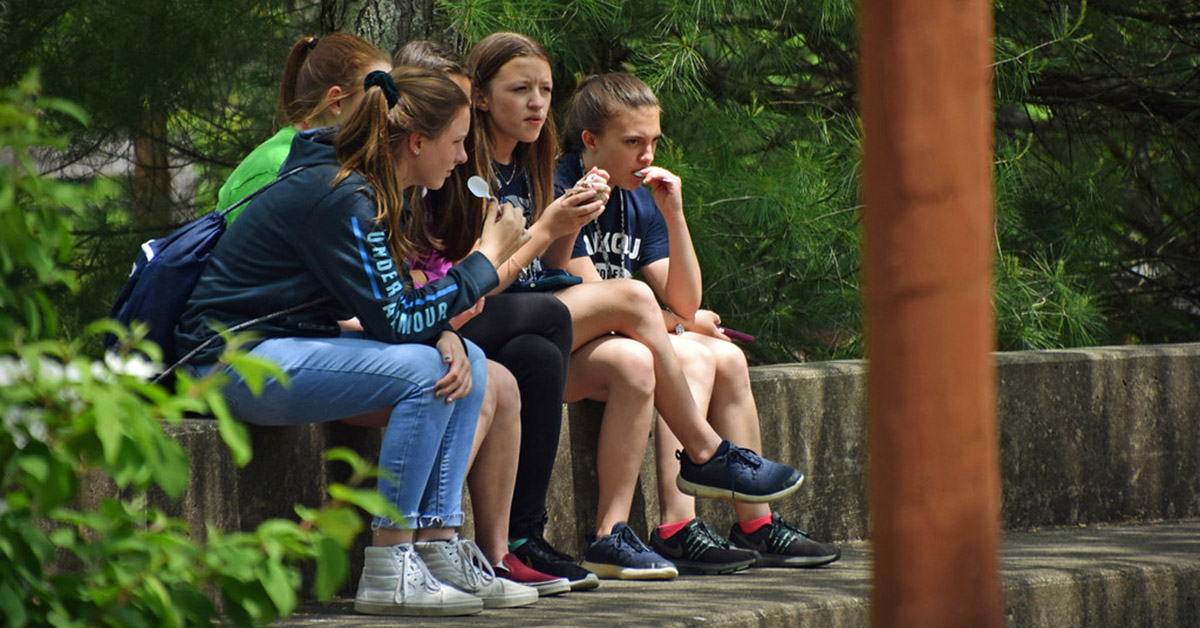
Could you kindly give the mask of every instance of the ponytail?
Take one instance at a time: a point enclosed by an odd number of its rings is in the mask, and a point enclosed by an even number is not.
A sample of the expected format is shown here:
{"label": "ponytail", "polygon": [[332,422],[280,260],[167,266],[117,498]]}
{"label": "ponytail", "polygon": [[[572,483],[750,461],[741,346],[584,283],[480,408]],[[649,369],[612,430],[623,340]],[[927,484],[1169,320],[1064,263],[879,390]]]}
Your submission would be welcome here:
{"label": "ponytail", "polygon": [[361,90],[363,76],[372,65],[381,64],[390,67],[390,57],[380,49],[359,37],[345,33],[333,33],[320,38],[302,37],[293,45],[284,68],[278,106],[279,116],[291,125],[310,125],[321,118],[328,107],[325,94],[333,87],[340,87],[344,97]]}
{"label": "ponytail", "polygon": [[389,74],[372,72],[365,81],[363,102],[341,127],[333,143],[340,168],[335,184],[356,171],[372,185],[377,209],[376,222],[387,231],[389,249],[395,258],[401,260],[413,258],[415,251],[435,248],[429,232],[424,202],[414,202],[405,212],[404,193],[397,169],[397,157],[412,134],[418,133],[427,138],[435,138],[441,135],[460,111],[469,104],[466,96],[456,84],[442,73],[411,68],[398,68]]}
{"label": "ponytail", "polygon": [[318,41],[317,37],[302,37],[293,45],[285,63],[276,110],[276,121],[279,126],[283,126],[293,123],[289,118],[288,111],[290,104],[296,100],[296,84],[300,69],[310,53],[315,47]]}

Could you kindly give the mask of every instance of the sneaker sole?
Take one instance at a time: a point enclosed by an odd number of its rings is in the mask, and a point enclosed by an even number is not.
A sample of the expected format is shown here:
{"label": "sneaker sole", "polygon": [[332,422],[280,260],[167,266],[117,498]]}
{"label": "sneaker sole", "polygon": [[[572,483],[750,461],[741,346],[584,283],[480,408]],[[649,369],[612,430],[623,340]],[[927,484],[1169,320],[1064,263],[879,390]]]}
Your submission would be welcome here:
{"label": "sneaker sole", "polygon": [[637,568],[584,561],[581,566],[591,571],[600,578],[630,580],[667,580],[677,578],[678,570],[674,567],[652,568]]}
{"label": "sneaker sole", "polygon": [[482,600],[476,599],[453,604],[427,605],[408,605],[366,602],[356,600],[354,606],[355,611],[362,614],[396,616],[414,616],[423,617],[472,615],[480,613],[484,607]]}
{"label": "sneaker sole", "polygon": [[590,573],[587,577],[570,582],[570,591],[581,591],[590,590],[598,588],[600,584],[599,578],[595,573]]}
{"label": "sneaker sole", "polygon": [[727,500],[748,503],[765,503],[775,501],[794,493],[803,484],[804,476],[802,473],[798,480],[792,485],[774,493],[763,495],[752,495],[706,485],[696,484],[686,480],[679,474],[676,478],[676,484],[681,492],[697,497]]}
{"label": "sneaker sole", "polygon": [[837,561],[840,557],[840,551],[838,554],[822,556],[789,556],[781,555],[761,554],[755,565],[761,567],[815,567],[822,566]]}
{"label": "sneaker sole", "polygon": [[742,561],[730,563],[710,563],[687,561],[671,559],[679,571],[681,573],[703,575],[719,575],[730,574],[745,570],[755,564],[755,560]]}
{"label": "sneaker sole", "polygon": [[487,609],[504,608],[512,608],[526,606],[536,603],[540,596],[537,590],[531,587],[530,591],[514,595],[499,597],[485,597],[479,596],[483,603],[483,608]]}
{"label": "sneaker sole", "polygon": [[564,578],[559,581],[549,582],[542,584],[536,585],[528,583],[521,583],[536,589],[540,597],[544,597],[562,594],[571,591],[572,587],[571,583]]}

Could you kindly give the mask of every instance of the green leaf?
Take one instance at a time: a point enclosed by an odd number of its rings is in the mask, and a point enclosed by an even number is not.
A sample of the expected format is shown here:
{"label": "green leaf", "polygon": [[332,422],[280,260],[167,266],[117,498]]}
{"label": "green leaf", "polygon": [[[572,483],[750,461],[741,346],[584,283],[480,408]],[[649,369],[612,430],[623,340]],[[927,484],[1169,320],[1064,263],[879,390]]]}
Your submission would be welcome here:
{"label": "green leaf", "polygon": [[317,598],[322,601],[328,601],[335,595],[347,576],[349,569],[349,561],[345,546],[330,536],[321,536],[317,541],[316,575],[314,586],[314,591]]}
{"label": "green leaf", "polygon": [[277,562],[267,560],[262,567],[259,574],[259,580],[280,615],[290,615],[297,605],[297,595],[293,583],[293,574]]}
{"label": "green leaf", "polygon": [[372,489],[354,489],[336,482],[329,487],[329,493],[333,498],[356,506],[369,513],[379,516],[385,516],[397,520],[400,515],[393,505],[376,490]]}
{"label": "green leaf", "polygon": [[3,612],[6,626],[13,628],[22,628],[29,623],[29,617],[21,597],[13,588],[13,583],[9,579],[0,580],[0,608]]}
{"label": "green leaf", "polygon": [[124,436],[124,427],[120,418],[121,414],[113,398],[107,395],[99,395],[94,400],[94,413],[96,434],[103,448],[105,461],[111,465],[116,463],[121,447],[122,440]]}
{"label": "green leaf", "polygon": [[351,467],[353,475],[359,477],[370,477],[372,471],[372,467],[371,463],[363,459],[358,453],[351,449],[346,447],[333,447],[324,452],[325,459],[329,461],[338,461],[346,463]]}
{"label": "green leaf", "polygon": [[234,461],[238,466],[246,466],[252,458],[252,451],[249,432],[245,425],[233,417],[229,411],[222,393],[218,390],[208,390],[204,396],[218,422],[219,433],[233,455]]}
{"label": "green leaf", "polygon": [[315,527],[322,532],[337,541],[341,547],[348,548],[352,546],[364,526],[361,516],[355,510],[345,507],[332,507],[321,510],[314,522]]}

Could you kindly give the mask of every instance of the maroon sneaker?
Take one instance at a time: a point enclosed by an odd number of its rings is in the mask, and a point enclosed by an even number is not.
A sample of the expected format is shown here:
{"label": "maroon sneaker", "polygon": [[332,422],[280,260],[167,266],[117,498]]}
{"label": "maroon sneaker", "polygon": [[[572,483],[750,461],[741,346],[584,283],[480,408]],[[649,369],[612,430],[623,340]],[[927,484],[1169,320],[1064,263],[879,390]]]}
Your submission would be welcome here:
{"label": "maroon sneaker", "polygon": [[503,558],[500,564],[493,566],[496,575],[536,589],[541,597],[555,595],[567,592],[572,588],[567,578],[551,576],[536,570],[528,566],[512,553],[507,553]]}

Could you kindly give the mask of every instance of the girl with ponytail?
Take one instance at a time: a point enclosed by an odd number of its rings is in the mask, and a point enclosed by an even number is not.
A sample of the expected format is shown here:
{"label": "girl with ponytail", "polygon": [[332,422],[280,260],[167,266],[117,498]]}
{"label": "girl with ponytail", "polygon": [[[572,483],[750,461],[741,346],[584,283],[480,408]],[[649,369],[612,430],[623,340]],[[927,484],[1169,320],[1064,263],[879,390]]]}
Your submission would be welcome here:
{"label": "girl with ponytail", "polygon": [[[294,306],[291,315],[248,325],[258,339],[241,345],[251,356],[275,362],[287,377],[252,383],[231,370],[222,391],[234,417],[251,424],[282,425],[331,421],[386,409],[389,414],[378,459],[384,473],[377,488],[400,518],[376,517],[355,604],[360,613],[405,615],[459,615],[479,612],[483,606],[513,606],[536,602],[538,591],[495,577],[474,544],[456,535],[463,518],[462,487],[486,379],[486,361],[480,348],[454,333],[448,322],[498,285],[496,271],[529,238],[517,215],[499,216],[494,202],[488,207],[477,248],[441,279],[415,289],[404,260],[425,237],[423,210],[405,203],[406,189],[440,189],[454,168],[466,160],[464,144],[471,123],[468,102],[461,89],[440,73],[406,70],[394,73],[371,71],[364,80],[361,105],[339,126],[299,131],[282,169],[296,172],[257,196],[218,242],[182,316],[175,336],[181,350],[190,351],[211,335],[211,327],[228,328]],[[189,369],[197,376],[223,367],[220,343],[197,353]],[[356,317],[363,332],[342,332],[337,322]]]}
{"label": "girl with ponytail", "polygon": [[[225,209],[273,180],[287,155],[293,138],[299,130],[337,124],[355,110],[363,98],[363,78],[371,71],[387,71],[391,69],[390,59],[385,52],[359,37],[345,33],[334,33],[321,37],[302,37],[292,47],[284,67],[276,113],[276,122],[281,126],[277,133],[246,156],[219,191],[217,210]],[[240,208],[227,215],[227,221],[233,221],[240,212]]]}

